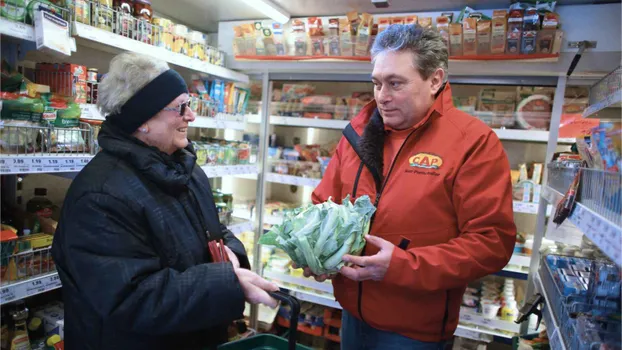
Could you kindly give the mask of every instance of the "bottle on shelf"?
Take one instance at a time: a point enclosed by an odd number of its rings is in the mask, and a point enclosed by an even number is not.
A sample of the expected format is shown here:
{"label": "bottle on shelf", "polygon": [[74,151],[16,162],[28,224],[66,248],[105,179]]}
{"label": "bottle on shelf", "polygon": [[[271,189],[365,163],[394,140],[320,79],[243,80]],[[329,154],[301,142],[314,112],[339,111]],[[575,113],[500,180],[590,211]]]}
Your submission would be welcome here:
{"label": "bottle on shelf", "polygon": [[31,234],[34,234],[42,232],[40,218],[51,218],[55,208],[53,203],[47,198],[47,188],[35,188],[34,191],[35,196],[26,203],[27,218],[24,227],[25,232],[28,228]]}
{"label": "bottle on shelf", "polygon": [[26,322],[27,322],[29,311],[26,307],[24,301],[19,301],[14,303],[10,313],[11,318],[13,322],[13,326],[11,330],[10,341],[10,350],[31,350],[28,331]]}

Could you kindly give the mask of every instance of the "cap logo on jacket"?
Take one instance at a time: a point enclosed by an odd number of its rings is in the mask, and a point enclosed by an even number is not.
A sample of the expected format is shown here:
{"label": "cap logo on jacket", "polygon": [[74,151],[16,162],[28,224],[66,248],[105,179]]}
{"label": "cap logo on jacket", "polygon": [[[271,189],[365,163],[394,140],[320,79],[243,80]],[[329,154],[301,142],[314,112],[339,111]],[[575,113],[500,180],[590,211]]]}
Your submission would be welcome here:
{"label": "cap logo on jacket", "polygon": [[409,162],[411,167],[415,167],[429,169],[438,169],[442,166],[443,162],[442,158],[436,155],[428,153],[419,153],[409,158]]}

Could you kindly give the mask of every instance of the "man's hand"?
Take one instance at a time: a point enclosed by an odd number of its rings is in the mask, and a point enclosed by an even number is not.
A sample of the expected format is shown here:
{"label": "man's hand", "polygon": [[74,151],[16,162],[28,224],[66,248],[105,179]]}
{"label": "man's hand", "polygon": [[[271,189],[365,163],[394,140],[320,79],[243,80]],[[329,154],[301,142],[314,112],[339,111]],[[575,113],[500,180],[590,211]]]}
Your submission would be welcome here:
{"label": "man's hand", "polygon": [[[315,275],[311,270],[309,267],[305,267],[304,269],[303,267],[303,273],[304,277],[308,277],[306,278],[312,277],[318,282],[323,282],[327,280],[328,279],[333,279],[335,276],[335,274],[330,274]],[[293,269],[294,268],[295,269],[299,268],[295,265],[297,264],[292,264]]]}
{"label": "man's hand", "polygon": [[242,288],[246,301],[252,304],[264,304],[269,307],[276,308],[278,304],[277,300],[271,297],[267,292],[275,292],[279,290],[279,287],[275,284],[264,279],[250,270],[238,268],[235,268],[234,271]]}
{"label": "man's hand", "polygon": [[235,268],[240,268],[240,264],[238,259],[234,252],[228,247],[225,245],[224,247],[229,259]]}
{"label": "man's hand", "polygon": [[367,235],[365,238],[368,244],[372,244],[380,249],[378,253],[372,256],[360,256],[344,255],[343,261],[347,263],[351,263],[355,265],[354,267],[349,267],[345,266],[341,268],[340,273],[351,280],[358,281],[371,280],[378,281],[382,281],[389,267],[395,245],[377,236]]}

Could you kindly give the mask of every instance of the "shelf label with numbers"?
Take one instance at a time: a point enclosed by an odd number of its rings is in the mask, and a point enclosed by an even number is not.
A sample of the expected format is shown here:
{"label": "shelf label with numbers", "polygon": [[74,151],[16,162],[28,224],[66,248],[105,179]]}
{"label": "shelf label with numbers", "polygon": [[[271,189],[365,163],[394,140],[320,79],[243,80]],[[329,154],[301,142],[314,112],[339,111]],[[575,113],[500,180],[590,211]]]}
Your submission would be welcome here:
{"label": "shelf label with numbers", "polygon": [[4,287],[0,289],[0,303],[3,304],[10,302],[16,299],[17,298],[16,291],[14,288],[8,287]]}
{"label": "shelf label with numbers", "polygon": [[59,288],[61,287],[61,283],[60,278],[58,274],[54,274],[46,279],[44,283],[46,290],[50,290],[54,289]]}

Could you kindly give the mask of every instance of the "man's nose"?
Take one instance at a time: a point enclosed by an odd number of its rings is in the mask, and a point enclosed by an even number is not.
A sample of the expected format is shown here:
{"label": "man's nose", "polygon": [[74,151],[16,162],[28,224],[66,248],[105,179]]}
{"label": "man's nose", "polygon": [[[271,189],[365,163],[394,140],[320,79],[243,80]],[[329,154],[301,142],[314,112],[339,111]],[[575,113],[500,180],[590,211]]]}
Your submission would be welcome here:
{"label": "man's nose", "polygon": [[391,101],[391,95],[389,92],[387,87],[383,85],[377,95],[377,102],[380,104],[385,104]]}

